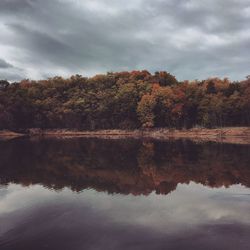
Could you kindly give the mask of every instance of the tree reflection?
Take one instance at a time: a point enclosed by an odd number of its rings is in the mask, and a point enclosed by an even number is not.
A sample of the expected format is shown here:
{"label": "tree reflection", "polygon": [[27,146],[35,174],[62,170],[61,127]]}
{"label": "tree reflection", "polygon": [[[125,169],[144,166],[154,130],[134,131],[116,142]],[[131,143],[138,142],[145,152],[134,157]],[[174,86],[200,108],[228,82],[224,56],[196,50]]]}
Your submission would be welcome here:
{"label": "tree reflection", "polygon": [[0,142],[0,184],[17,183],[27,186],[33,184],[39,184],[57,190],[68,187],[75,191],[81,191],[87,188],[92,188],[98,191],[105,191],[109,193],[115,193],[139,195],[146,195],[154,191],[159,194],[167,194],[176,189],[178,183],[188,183],[192,181],[211,187],[228,187],[234,184],[240,184],[250,187],[250,145],[242,145],[207,143],[198,144],[187,140],[167,141],[163,142],[159,141],[121,140],[75,139],[60,140],[56,139],[31,140],[26,138],[5,142]]}

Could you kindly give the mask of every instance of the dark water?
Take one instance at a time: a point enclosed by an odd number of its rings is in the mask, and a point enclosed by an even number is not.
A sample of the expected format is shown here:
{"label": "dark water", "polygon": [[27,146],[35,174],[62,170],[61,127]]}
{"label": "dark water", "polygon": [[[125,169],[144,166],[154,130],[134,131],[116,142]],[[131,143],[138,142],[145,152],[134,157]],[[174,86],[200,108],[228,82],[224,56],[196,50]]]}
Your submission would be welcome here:
{"label": "dark water", "polygon": [[214,249],[250,249],[250,145],[242,145],[207,143],[199,144],[188,141],[171,141],[165,142],[155,141],[121,140],[73,139],[61,140],[53,139],[39,140],[20,139],[0,142],[0,250],[33,250],[48,249],[59,250],[134,249]]}

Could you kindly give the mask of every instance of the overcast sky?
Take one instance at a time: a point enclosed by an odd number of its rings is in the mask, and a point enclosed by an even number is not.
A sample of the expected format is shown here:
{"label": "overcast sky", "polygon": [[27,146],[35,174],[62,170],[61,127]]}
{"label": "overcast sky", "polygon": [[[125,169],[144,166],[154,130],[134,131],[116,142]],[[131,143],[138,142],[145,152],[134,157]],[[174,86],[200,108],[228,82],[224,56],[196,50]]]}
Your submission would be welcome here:
{"label": "overcast sky", "polygon": [[211,76],[228,77],[232,79],[243,79],[250,74],[250,0],[0,0],[0,79],[17,80],[24,78],[37,79],[42,79],[57,75],[68,76],[72,74],[79,74],[88,76],[109,71],[139,70],[146,69],[153,73],[154,71],[165,70],[175,75],[179,80],[188,79],[203,79]]}

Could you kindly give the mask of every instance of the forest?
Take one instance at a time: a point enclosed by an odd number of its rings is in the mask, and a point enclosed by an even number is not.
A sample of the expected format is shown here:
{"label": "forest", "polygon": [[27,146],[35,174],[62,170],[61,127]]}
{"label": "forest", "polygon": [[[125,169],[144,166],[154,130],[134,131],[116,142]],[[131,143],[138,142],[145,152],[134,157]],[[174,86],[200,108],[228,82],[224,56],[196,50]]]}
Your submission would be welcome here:
{"label": "forest", "polygon": [[10,83],[5,80],[0,80],[0,129],[7,129],[15,131],[25,130],[30,128],[91,130],[104,129],[121,129],[172,128],[181,128],[204,127],[209,128],[231,126],[250,126],[250,76],[242,81],[231,81],[227,78],[222,79],[216,78],[210,78],[205,80],[183,81],[178,81],[176,77],[165,71],[151,73],[145,70],[128,72],[110,72],[90,77],[84,77],[80,75],[74,75],[67,79],[58,76],[44,80],[37,81],[26,79],[19,82]]}

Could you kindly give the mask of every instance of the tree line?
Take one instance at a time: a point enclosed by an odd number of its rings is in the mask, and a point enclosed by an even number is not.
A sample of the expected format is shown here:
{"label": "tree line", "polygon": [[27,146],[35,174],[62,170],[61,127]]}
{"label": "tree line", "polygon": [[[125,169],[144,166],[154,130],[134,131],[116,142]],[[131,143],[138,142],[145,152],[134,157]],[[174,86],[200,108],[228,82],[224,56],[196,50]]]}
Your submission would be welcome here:
{"label": "tree line", "polygon": [[19,82],[10,83],[5,80],[0,80],[0,129],[23,130],[30,128],[55,129],[63,128],[84,130],[107,129],[122,129],[155,128],[165,127],[170,128],[191,128],[197,126],[210,128],[228,126],[250,126],[250,76],[246,80],[232,82],[228,79],[210,78],[206,80],[184,81],[179,81],[170,73],[163,71],[152,74],[147,71],[142,71],[109,73],[87,78],[80,75],[74,75],[67,79],[60,77],[55,77],[37,81],[26,79]]}

